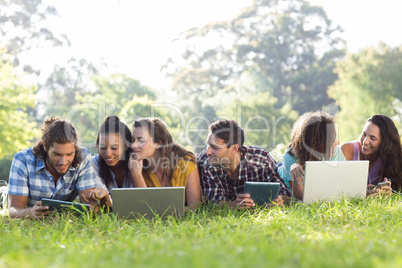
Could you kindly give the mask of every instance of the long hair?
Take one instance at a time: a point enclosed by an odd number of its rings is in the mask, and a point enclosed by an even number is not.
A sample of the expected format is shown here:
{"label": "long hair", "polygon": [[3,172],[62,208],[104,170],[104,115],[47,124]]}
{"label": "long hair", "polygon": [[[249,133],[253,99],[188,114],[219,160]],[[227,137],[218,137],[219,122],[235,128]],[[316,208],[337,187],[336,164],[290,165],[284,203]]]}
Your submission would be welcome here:
{"label": "long hair", "polygon": [[[164,167],[169,167],[163,169],[162,177],[167,177],[171,182],[172,178],[174,169],[177,165],[180,159],[184,159],[188,161],[196,162],[196,158],[194,154],[186,149],[182,146],[174,141],[165,124],[161,119],[157,118],[141,118],[143,119],[136,120],[133,125],[134,128],[142,127],[147,129],[151,138],[153,142],[158,144],[161,148],[158,148],[161,158],[161,162]],[[150,168],[150,166],[145,159],[143,167],[146,170]]]}
{"label": "long hair", "polygon": [[78,139],[76,131],[72,123],[55,117],[50,117],[52,118],[46,120],[41,128],[42,133],[42,137],[38,142],[33,148],[33,154],[38,157],[46,161],[47,151],[52,147],[54,143],[62,144],[73,143],[75,151],[75,155],[71,165],[73,167],[77,167],[81,161],[81,149],[78,144]]}
{"label": "long hair", "polygon": [[336,131],[333,117],[327,113],[323,112],[308,112],[299,117],[299,118],[294,124],[291,136],[291,142],[287,147],[292,149],[300,165],[305,169],[305,161],[320,161],[324,159],[326,160],[330,159],[333,155],[335,139],[336,139]]}
{"label": "long hair", "polygon": [[[105,120],[101,125],[99,129],[96,141],[96,146],[99,154],[99,150],[100,134],[111,134],[118,133],[123,141],[126,148],[124,158],[119,161],[124,161],[125,175],[127,177],[129,173],[128,164],[128,160],[130,156],[131,152],[131,147],[132,137],[131,132],[127,125],[120,121],[120,119],[116,116],[108,116]],[[100,176],[104,181],[108,189],[113,179],[109,167],[106,163],[104,159],[100,155],[99,160],[99,172]]]}
{"label": "long hair", "polygon": [[389,117],[385,115],[377,114],[367,119],[367,122],[371,122],[379,127],[381,136],[381,144],[379,150],[379,156],[382,160],[382,164],[381,169],[380,178],[386,177],[391,179],[393,190],[398,191],[402,191],[402,158],[401,139],[398,131],[393,121]]}

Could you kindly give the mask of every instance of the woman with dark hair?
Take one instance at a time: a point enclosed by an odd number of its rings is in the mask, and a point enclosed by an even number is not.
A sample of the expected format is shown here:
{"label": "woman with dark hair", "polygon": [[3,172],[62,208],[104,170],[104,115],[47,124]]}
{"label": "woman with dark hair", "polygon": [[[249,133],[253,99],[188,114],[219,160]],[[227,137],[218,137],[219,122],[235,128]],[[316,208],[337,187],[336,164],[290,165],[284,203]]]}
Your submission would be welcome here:
{"label": "woman with dark hair", "polygon": [[85,198],[91,200],[100,200],[101,206],[106,205],[110,208],[112,208],[112,188],[132,188],[133,184],[128,167],[128,159],[130,158],[132,137],[131,132],[127,126],[116,116],[108,116],[101,125],[97,135],[96,146],[99,154],[95,154],[92,159],[93,166],[95,171],[96,177],[97,188],[89,192]]}
{"label": "woman with dark hair", "polygon": [[[342,150],[347,160],[369,160],[368,191],[368,195],[374,195],[379,193],[390,194],[392,190],[400,192],[402,187],[402,158],[401,139],[397,129],[393,121],[388,116],[379,114],[368,118],[360,136],[359,140],[345,143],[341,147]],[[383,181],[388,183],[380,188],[376,188],[376,184]]]}
{"label": "woman with dark hair", "polygon": [[195,155],[174,141],[164,122],[157,118],[143,118],[134,122],[133,139],[132,147],[133,153],[129,166],[133,183],[135,187],[171,187],[184,186],[186,194],[186,205],[192,208],[201,202],[201,189],[199,175],[196,163],[196,159]]}
{"label": "woman with dark hair", "polygon": [[333,117],[327,113],[323,112],[308,112],[299,117],[297,121],[294,124],[291,136],[291,141],[287,148],[283,157],[282,164],[278,170],[285,182],[292,192],[294,197],[301,200],[303,196],[304,170],[306,161],[320,161],[324,160],[331,161],[344,161],[345,158],[338,146],[339,142],[336,138],[336,131]]}

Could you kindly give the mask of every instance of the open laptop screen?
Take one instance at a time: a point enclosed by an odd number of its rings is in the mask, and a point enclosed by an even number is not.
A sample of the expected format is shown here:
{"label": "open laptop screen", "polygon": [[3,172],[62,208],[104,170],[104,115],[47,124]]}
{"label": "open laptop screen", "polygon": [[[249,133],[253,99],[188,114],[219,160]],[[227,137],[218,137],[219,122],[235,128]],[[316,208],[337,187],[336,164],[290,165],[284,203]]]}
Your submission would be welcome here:
{"label": "open laptop screen", "polygon": [[179,216],[184,212],[185,192],[185,187],[150,187],[146,188],[112,188],[113,202],[113,213],[119,217],[123,217],[127,219],[141,217],[152,218],[157,215],[162,216],[172,215]]}
{"label": "open laptop screen", "polygon": [[305,172],[305,177],[303,198],[303,202],[308,204],[316,201],[325,200],[335,200],[343,195],[349,197],[365,197],[366,195],[367,181],[369,161],[306,161]]}

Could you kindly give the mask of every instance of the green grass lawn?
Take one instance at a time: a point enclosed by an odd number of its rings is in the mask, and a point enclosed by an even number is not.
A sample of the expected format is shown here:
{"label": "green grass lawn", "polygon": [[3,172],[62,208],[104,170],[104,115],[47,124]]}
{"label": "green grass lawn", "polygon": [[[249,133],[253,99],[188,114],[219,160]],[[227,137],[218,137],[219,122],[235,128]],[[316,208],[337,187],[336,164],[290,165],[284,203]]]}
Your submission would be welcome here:
{"label": "green grass lawn", "polygon": [[207,206],[194,212],[190,211],[180,219],[175,218],[125,221],[117,219],[112,215],[100,215],[92,218],[88,215],[75,216],[67,214],[42,220],[13,220],[6,216],[0,217],[0,267],[204,267],[376,267],[402,267],[402,196],[394,195],[389,197],[315,204],[311,205],[298,204],[281,208],[257,209],[251,211],[241,212]]}

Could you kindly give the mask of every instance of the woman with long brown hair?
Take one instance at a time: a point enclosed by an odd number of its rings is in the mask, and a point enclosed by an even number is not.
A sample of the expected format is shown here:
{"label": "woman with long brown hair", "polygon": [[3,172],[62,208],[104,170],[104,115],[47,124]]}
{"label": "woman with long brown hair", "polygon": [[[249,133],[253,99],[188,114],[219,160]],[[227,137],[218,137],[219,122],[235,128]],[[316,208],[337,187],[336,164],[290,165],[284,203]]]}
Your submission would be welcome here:
{"label": "woman with long brown hair", "polygon": [[129,163],[130,173],[133,181],[134,187],[171,187],[184,186],[186,194],[186,202],[187,206],[193,207],[198,203],[200,203],[202,198],[200,182],[195,155],[174,141],[164,122],[157,118],[143,118],[134,122],[132,150],[133,150],[132,156]]}
{"label": "woman with long brown hair", "polygon": [[[382,193],[389,194],[392,190],[399,192],[402,190],[402,159],[401,138],[397,129],[392,119],[385,115],[377,114],[368,118],[360,136],[358,140],[349,142],[342,144],[341,148],[347,160],[369,160],[368,190],[368,194],[375,194]],[[384,181],[388,184],[379,188],[375,187],[378,183]]]}

